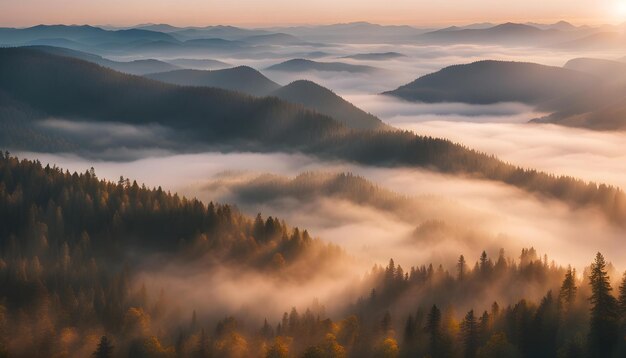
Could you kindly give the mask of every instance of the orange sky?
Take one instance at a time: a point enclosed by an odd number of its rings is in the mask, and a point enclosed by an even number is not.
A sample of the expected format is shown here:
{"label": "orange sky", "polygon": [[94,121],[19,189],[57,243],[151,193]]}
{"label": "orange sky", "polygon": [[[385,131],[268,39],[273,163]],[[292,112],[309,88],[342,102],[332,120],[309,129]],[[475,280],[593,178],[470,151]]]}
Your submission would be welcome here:
{"label": "orange sky", "polygon": [[433,25],[462,24],[475,22],[534,21],[550,22],[563,19],[580,24],[616,23],[626,21],[626,0],[528,0],[522,1],[488,0],[313,0],[306,1],[289,0],[0,0],[0,26],[26,26],[43,23],[132,25],[142,23],[168,23],[178,25],[207,25],[226,24],[256,26],[295,24],[311,24],[365,21],[388,24]]}

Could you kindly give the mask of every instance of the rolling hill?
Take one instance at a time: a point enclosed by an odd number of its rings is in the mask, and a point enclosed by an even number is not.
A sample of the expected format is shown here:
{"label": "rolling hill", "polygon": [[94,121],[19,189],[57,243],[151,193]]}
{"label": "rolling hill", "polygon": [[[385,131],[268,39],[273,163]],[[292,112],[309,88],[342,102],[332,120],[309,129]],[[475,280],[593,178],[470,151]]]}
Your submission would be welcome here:
{"label": "rolling hill", "polygon": [[377,70],[375,67],[359,65],[355,65],[338,62],[319,62],[303,59],[294,59],[273,65],[267,68],[267,70],[275,71],[292,72],[322,71],[325,72],[339,72],[362,73],[370,73]]}
{"label": "rolling hill", "polygon": [[164,82],[169,83],[186,86],[201,86],[221,88],[257,96],[263,96],[279,88],[281,86],[272,81],[253,68],[245,66],[239,66],[237,67],[212,71],[190,70],[176,70],[167,72],[155,73],[146,75],[145,77]]}
{"label": "rolling hill", "polygon": [[272,81],[259,72],[249,67],[241,66],[234,68],[212,71],[180,70],[146,75],[145,77],[168,83],[186,86],[200,86],[213,87],[236,91],[254,96],[272,96],[291,103],[298,104],[322,114],[329,116],[346,126],[355,129],[376,129],[387,127],[381,120],[348,102],[330,90],[310,81],[300,80],[289,84],[283,87]]}
{"label": "rolling hill", "polygon": [[460,102],[476,104],[488,104],[502,102],[520,102],[532,104],[536,104],[560,97],[591,84],[595,81],[592,76],[572,70],[529,63],[496,61],[480,61],[472,63],[447,67],[437,72],[423,76],[408,84],[384,93],[410,101],[433,102]]}
{"label": "rolling hill", "polygon": [[269,94],[288,102],[300,104],[308,108],[333,118],[349,128],[362,129],[375,129],[388,127],[379,119],[375,116],[365,112],[339,96],[330,90],[311,81],[304,80],[300,80],[291,83],[274,91]]}
{"label": "rolling hill", "polygon": [[547,116],[532,121],[542,123],[550,123],[596,130],[626,130],[626,63],[602,59],[586,58],[577,58],[567,62],[564,67],[593,75],[597,80],[589,86],[579,88],[574,92],[561,98],[555,99],[548,104],[548,108],[556,108],[554,112]]}

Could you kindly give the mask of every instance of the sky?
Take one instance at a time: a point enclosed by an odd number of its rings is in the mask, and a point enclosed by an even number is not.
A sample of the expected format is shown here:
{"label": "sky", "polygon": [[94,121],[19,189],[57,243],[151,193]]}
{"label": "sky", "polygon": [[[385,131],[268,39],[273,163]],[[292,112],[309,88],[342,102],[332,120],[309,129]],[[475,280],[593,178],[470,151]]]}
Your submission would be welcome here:
{"label": "sky", "polygon": [[528,21],[549,22],[564,20],[579,24],[620,23],[626,21],[626,0],[533,0],[517,1],[495,0],[318,0],[311,1],[282,0],[0,0],[0,26],[24,27],[39,24],[82,24],[127,26],[145,23],[163,23],[199,26],[225,24],[244,26],[266,26],[308,24],[324,24],[363,21],[385,24],[400,24],[430,26],[482,22],[524,22]]}

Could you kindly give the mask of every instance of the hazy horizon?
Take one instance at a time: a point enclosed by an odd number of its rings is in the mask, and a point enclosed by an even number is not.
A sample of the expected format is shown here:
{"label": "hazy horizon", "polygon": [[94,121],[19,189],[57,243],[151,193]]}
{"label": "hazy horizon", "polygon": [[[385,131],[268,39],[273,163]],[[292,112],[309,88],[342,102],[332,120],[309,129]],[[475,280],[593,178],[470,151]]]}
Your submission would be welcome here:
{"label": "hazy horizon", "polygon": [[[335,24],[365,21],[385,25],[407,25],[419,27],[457,25],[487,22],[527,22],[552,23],[563,20],[578,25],[620,24],[626,21],[626,2],[622,0],[604,0],[596,1],[582,0],[568,1],[558,0],[547,3],[535,0],[512,4],[489,0],[460,1],[450,0],[436,2],[422,1],[407,2],[403,0],[358,2],[353,0],[331,1],[326,0],[305,4],[297,4],[282,0],[274,0],[258,3],[249,0],[223,3],[203,2],[195,0],[174,1],[166,0],[150,2],[144,0],[87,2],[74,0],[66,0],[61,3],[38,0],[27,0],[18,2],[3,1],[3,10],[0,14],[0,26],[26,27],[41,24],[92,24],[96,26],[133,26],[139,24],[156,24],[165,23],[177,26],[192,26],[229,25],[256,27]],[[335,11],[327,11],[330,6]]]}

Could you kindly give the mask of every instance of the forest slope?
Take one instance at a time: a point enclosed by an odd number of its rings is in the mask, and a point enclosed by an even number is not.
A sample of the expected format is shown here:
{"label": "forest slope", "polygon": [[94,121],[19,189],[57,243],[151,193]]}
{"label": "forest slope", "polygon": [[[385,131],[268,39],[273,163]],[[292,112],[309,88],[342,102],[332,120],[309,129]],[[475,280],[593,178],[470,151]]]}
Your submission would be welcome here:
{"label": "forest slope", "polygon": [[173,86],[139,77],[118,73],[87,62],[50,55],[26,49],[1,49],[0,54],[0,89],[13,99],[47,115],[58,116],[74,120],[114,121],[137,125],[155,123],[184,133],[198,143],[232,146],[238,150],[269,150],[300,151],[324,158],[346,160],[363,164],[385,166],[418,166],[446,173],[469,175],[473,177],[503,182],[531,192],[565,201],[575,206],[591,205],[599,209],[612,221],[623,224],[626,220],[626,199],[619,189],[586,182],[569,177],[557,177],[544,173],[517,167],[443,139],[419,136],[409,132],[395,131],[362,131],[350,130],[330,117],[318,114],[274,98],[254,98],[223,90],[208,88]]}

